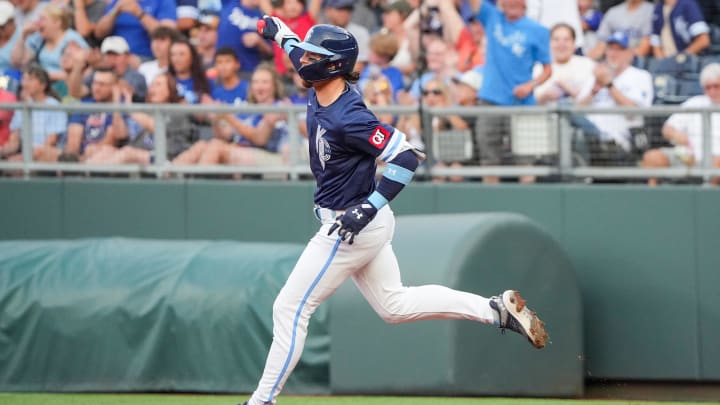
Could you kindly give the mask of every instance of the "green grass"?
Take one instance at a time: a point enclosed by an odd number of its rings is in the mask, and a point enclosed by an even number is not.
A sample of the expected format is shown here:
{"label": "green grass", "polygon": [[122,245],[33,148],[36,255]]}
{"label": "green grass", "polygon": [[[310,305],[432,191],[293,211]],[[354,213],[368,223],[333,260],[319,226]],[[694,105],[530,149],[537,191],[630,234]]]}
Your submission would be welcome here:
{"label": "green grass", "polygon": [[[384,397],[301,397],[287,396],[280,399],[279,404],[284,405],[435,405],[439,404],[448,405],[611,405],[697,405],[697,403],[681,402],[662,402],[615,400],[581,400],[509,398],[472,398]],[[0,405],[142,405],[146,404],[163,405],[234,405],[245,400],[246,396],[238,395],[205,395],[135,394],[37,394],[15,393],[0,393]]]}

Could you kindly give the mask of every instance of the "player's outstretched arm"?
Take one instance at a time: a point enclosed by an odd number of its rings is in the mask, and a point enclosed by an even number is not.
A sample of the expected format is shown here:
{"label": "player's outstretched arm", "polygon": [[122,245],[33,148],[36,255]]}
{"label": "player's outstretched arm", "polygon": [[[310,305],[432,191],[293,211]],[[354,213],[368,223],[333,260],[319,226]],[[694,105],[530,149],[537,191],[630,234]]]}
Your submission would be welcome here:
{"label": "player's outstretched arm", "polygon": [[399,194],[402,189],[410,182],[419,164],[419,160],[423,156],[413,149],[409,148],[391,156],[384,170],[383,175],[374,192],[369,195],[367,199],[360,204],[347,208],[344,214],[338,217],[336,221],[329,230],[328,236],[338,229],[338,234],[342,240],[348,240],[349,245],[353,243],[355,237],[374,217],[379,210]]}

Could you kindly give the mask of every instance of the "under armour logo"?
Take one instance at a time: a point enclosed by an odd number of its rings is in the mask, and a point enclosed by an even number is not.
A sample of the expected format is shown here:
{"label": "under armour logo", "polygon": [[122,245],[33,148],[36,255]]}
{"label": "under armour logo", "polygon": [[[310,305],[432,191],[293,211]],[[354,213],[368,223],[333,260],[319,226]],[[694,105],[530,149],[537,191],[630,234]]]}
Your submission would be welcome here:
{"label": "under armour logo", "polygon": [[353,210],[352,213],[353,214],[355,215],[357,220],[360,220],[362,218],[363,214],[357,208]]}

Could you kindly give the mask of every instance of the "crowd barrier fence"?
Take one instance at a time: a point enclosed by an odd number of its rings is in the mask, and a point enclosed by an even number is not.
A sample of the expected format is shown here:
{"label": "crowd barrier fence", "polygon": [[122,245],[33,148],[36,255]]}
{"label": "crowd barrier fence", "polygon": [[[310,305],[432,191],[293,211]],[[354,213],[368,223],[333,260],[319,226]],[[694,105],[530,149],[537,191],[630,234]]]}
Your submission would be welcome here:
{"label": "crowd barrier fence", "polygon": [[[676,105],[659,105],[648,108],[598,108],[569,106],[545,107],[454,107],[438,108],[399,105],[373,108],[373,112],[397,115],[420,114],[423,123],[422,135],[429,160],[417,172],[426,178],[449,176],[463,176],[467,178],[487,176],[511,177],[530,176],[551,176],[557,181],[570,182],[612,178],[643,179],[654,177],[691,180],[707,184],[713,176],[720,176],[720,168],[714,168],[712,159],[703,159],[700,165],[662,168],[644,168],[639,165],[641,154],[636,154],[635,159],[618,165],[609,162],[584,160],[579,157],[576,140],[583,135],[570,124],[572,116],[589,114],[639,116],[644,117],[643,138],[633,140],[645,147],[664,146],[660,131],[664,120],[673,113],[698,113],[702,116],[703,139],[702,148],[703,156],[711,156],[712,140],[711,115],[720,112],[720,107],[704,108],[681,108]],[[51,105],[32,103],[5,103],[2,109],[11,109],[23,115],[21,134],[23,145],[32,145],[32,119],[27,119],[33,110],[64,111],[68,113],[141,112],[150,114],[155,118],[154,137],[154,163],[146,165],[131,164],[109,165],[57,162],[33,162],[32,148],[22,148],[22,162],[0,161],[0,171],[17,171],[28,177],[39,171],[74,173],[124,173],[131,177],[152,176],[163,178],[169,175],[240,174],[274,175],[295,180],[311,173],[301,148],[308,147],[300,133],[298,123],[307,107],[300,105],[277,105],[273,106],[245,105],[126,104],[82,103]],[[287,113],[290,149],[286,164],[267,166],[205,165],[174,165],[166,160],[166,129],[164,116],[178,114],[211,113],[256,114],[281,111]],[[504,117],[508,128],[494,130],[507,132],[503,147],[514,158],[497,165],[484,165],[477,161],[464,161],[460,167],[435,164],[437,159],[448,156],[468,154],[470,149],[477,150],[471,135],[456,132],[445,138],[443,132],[433,133],[431,129],[432,118],[450,114],[466,117],[477,117],[477,122],[484,122],[491,117]]]}

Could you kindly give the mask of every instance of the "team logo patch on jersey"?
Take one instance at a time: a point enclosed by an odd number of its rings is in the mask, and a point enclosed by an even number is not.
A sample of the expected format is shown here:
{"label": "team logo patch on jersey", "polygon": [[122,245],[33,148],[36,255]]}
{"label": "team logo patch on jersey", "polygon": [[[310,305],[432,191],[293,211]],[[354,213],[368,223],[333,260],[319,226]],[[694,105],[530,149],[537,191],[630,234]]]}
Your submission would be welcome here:
{"label": "team logo patch on jersey", "polygon": [[391,136],[390,132],[385,129],[385,128],[381,126],[377,126],[373,133],[369,139],[369,143],[378,149],[383,149],[387,142]]}
{"label": "team logo patch on jersey", "polygon": [[326,130],[319,125],[316,132],[316,148],[318,157],[320,161],[321,166],[324,171],[325,167],[325,163],[330,160],[331,156],[331,148],[329,143],[324,137]]}

